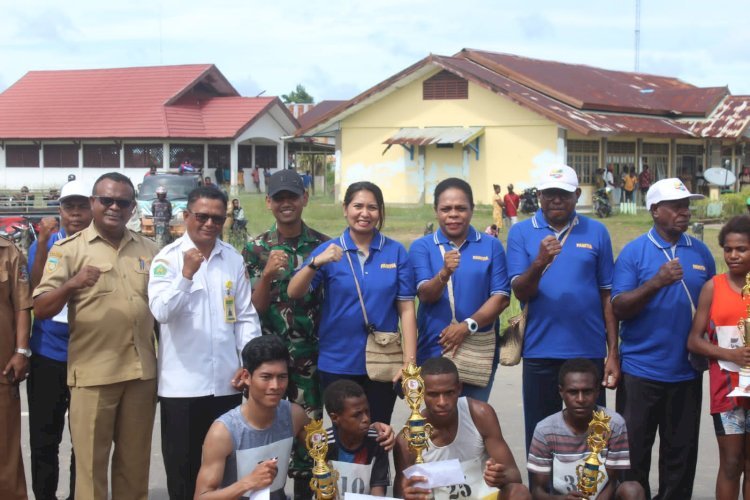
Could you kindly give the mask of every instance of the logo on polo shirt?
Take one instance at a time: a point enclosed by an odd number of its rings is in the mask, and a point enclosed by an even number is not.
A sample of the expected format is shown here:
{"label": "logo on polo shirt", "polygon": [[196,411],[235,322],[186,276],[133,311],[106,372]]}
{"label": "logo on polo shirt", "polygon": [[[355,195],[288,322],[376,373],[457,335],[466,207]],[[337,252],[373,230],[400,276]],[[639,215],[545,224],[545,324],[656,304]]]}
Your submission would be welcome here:
{"label": "logo on polo shirt", "polygon": [[580,242],[576,243],[576,245],[577,248],[583,248],[591,250],[593,250],[593,246],[589,243],[585,243]]}
{"label": "logo on polo shirt", "polygon": [[381,269],[395,269],[397,268],[397,264],[395,263],[382,263],[380,266]]}
{"label": "logo on polo shirt", "polygon": [[474,259],[472,260],[484,261],[488,261],[489,259],[489,257],[487,256],[483,256],[475,255],[471,257]]}
{"label": "logo on polo shirt", "polygon": [[693,269],[702,271],[706,271],[706,270],[705,266],[698,264],[694,264],[692,265]]}

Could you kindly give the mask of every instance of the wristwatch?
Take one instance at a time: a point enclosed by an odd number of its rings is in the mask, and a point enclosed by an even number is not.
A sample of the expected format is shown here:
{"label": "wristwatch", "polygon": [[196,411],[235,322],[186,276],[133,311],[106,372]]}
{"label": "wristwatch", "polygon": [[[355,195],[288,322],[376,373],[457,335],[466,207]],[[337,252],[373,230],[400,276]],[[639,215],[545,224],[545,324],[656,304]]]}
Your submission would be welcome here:
{"label": "wristwatch", "polygon": [[315,262],[315,258],[313,257],[307,267],[308,267],[316,271],[318,271],[320,268],[321,267],[317,265],[313,262]]}
{"label": "wristwatch", "polygon": [[25,356],[26,358],[30,358],[32,352],[30,349],[26,348],[16,348],[15,351],[15,353],[21,354]]}
{"label": "wristwatch", "polygon": [[476,333],[478,330],[478,324],[476,321],[469,317],[464,320],[464,321],[468,326],[469,332],[472,333]]}

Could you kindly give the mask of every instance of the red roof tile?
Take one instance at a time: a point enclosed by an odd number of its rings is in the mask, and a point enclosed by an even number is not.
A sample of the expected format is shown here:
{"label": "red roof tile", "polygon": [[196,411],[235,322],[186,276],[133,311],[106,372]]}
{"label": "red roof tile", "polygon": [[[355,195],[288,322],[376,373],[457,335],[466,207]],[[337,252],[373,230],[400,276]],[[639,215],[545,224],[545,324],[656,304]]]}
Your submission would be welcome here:
{"label": "red roof tile", "polygon": [[215,66],[211,65],[170,66],[64,71],[31,71],[0,95],[0,139],[157,138],[234,138],[276,101],[276,97],[242,98]]}

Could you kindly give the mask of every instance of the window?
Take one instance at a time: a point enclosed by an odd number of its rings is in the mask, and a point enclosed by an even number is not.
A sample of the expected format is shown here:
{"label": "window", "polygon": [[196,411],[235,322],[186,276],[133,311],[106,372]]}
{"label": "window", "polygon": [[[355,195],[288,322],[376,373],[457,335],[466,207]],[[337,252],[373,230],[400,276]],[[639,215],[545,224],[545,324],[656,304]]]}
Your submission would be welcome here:
{"label": "window", "polygon": [[238,163],[239,167],[249,170],[252,168],[252,146],[246,145],[239,145],[238,148]]}
{"label": "window", "polygon": [[195,167],[199,169],[203,169],[204,155],[204,146],[201,144],[170,144],[170,168],[178,168],[180,164],[187,160]]}
{"label": "window", "polygon": [[163,144],[126,144],[124,147],[124,163],[125,168],[149,168],[152,166],[159,168],[163,167]]}
{"label": "window", "polygon": [[648,165],[652,175],[652,181],[654,182],[667,177],[668,170],[669,144],[643,143],[642,148],[642,162],[641,167],[644,165]]}
{"label": "window", "polygon": [[437,149],[453,149],[454,145],[453,143],[447,143],[449,144],[443,143],[437,143],[436,146]]}
{"label": "window", "polygon": [[423,100],[467,99],[468,99],[468,81],[446,70],[444,70],[423,82]]}
{"label": "window", "polygon": [[6,145],[6,167],[39,167],[39,148],[35,145]]}
{"label": "window", "polygon": [[612,166],[616,185],[622,177],[625,172],[625,168],[634,168],[636,163],[635,158],[635,142],[607,142],[606,166]]}
{"label": "window", "polygon": [[120,165],[120,148],[115,145],[98,145],[94,144],[90,145],[83,145],[83,163],[84,167],[104,168],[113,169],[119,169]]}
{"label": "window", "polygon": [[595,174],[599,164],[599,141],[567,140],[567,164],[575,170],[579,179],[579,184],[593,184],[595,180]]}
{"label": "window", "polygon": [[277,146],[256,146],[255,151],[255,156],[256,164],[258,168],[274,169],[277,168]]}
{"label": "window", "polygon": [[214,168],[218,167],[225,168],[229,168],[230,164],[230,145],[208,145],[208,168]]}
{"label": "window", "polygon": [[77,168],[79,165],[79,148],[75,145],[63,145],[45,144],[43,147],[44,167],[49,167],[66,168],[73,167]]}

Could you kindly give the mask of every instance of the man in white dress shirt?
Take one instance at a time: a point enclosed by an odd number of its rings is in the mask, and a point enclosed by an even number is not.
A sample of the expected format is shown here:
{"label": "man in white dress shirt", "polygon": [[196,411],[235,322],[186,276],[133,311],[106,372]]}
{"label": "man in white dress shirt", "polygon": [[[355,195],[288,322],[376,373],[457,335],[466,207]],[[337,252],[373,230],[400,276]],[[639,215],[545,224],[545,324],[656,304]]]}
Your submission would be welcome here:
{"label": "man in white dress shirt", "polygon": [[206,433],[214,420],[242,402],[239,377],[241,372],[240,354],[244,345],[251,339],[260,335],[259,319],[251,301],[251,288],[241,255],[230,245],[219,240],[227,210],[227,197],[215,187],[204,186],[193,190],[188,196],[188,206],[184,213],[186,234],[161,250],[152,263],[148,288],[149,305],[156,320],[161,324],[158,359],[158,394],[160,400],[162,449],[170,499],[193,499],[196,477],[201,466],[201,449]]}

